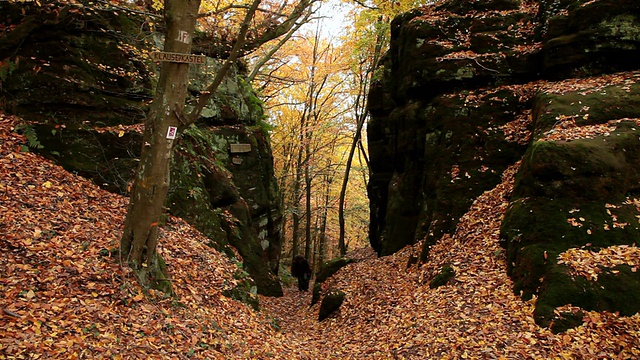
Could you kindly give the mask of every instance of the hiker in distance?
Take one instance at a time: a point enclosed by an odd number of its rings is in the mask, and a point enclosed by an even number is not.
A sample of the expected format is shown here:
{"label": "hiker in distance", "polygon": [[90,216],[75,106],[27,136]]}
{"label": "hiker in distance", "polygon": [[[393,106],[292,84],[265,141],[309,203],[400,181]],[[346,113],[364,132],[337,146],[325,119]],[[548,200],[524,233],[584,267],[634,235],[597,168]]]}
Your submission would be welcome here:
{"label": "hiker in distance", "polygon": [[308,291],[312,272],[309,263],[305,257],[301,255],[296,255],[293,260],[291,268],[291,275],[298,278],[298,287],[299,291]]}

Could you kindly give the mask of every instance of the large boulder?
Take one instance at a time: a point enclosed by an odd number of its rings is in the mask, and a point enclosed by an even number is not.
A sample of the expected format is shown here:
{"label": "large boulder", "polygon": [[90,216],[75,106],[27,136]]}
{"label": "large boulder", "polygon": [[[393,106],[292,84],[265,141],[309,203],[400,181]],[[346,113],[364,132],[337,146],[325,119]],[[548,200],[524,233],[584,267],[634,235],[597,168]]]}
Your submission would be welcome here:
{"label": "large boulder", "polygon": [[322,263],[316,275],[315,281],[312,292],[312,296],[311,305],[315,305],[320,298],[322,290],[322,284],[341,269],[347,265],[352,263],[355,261],[353,259],[346,257],[341,257],[332,259]]}
{"label": "large boulder", "polygon": [[[633,267],[605,268],[597,280],[578,277],[564,259],[571,249],[594,250],[637,243],[640,238],[638,197],[640,182],[637,172],[639,161],[640,73],[640,3],[632,0],[612,1],[547,0],[529,1],[486,0],[466,1],[451,0],[416,9],[393,20],[390,49],[377,72],[380,80],[373,84],[369,100],[371,116],[368,131],[372,175],[368,188],[371,205],[370,242],[379,255],[387,255],[418,241],[425,240],[420,260],[427,260],[430,247],[445,234],[453,234],[459,219],[479,195],[497,185],[504,169],[522,159],[511,203],[500,230],[508,256],[508,272],[514,280],[514,290],[526,298],[539,295],[535,317],[539,324],[552,325],[553,310],[569,303],[585,308],[633,313],[640,309],[638,281],[638,274]],[[577,134],[572,138],[559,135],[564,133]]]}
{"label": "large boulder", "polygon": [[[55,161],[66,169],[92,179],[103,188],[126,195],[135,171],[141,147],[141,128],[153,90],[157,68],[145,54],[161,43],[159,35],[150,32],[149,21],[135,12],[115,11],[101,3],[87,2],[82,6],[64,3],[48,3],[42,6],[35,2],[17,3],[1,2],[0,21],[3,33],[0,37],[0,53],[11,56],[0,60],[1,106],[6,110],[20,114],[27,122],[21,128],[32,139],[33,150]],[[281,287],[275,275],[279,266],[281,213],[277,198],[278,191],[273,171],[273,160],[261,102],[238,69],[233,69],[207,105],[201,118],[180,136],[172,160],[172,181],[167,203],[170,212],[186,219],[211,239],[210,245],[234,257],[238,252],[242,259],[243,270],[253,277],[259,293],[267,295],[282,295]],[[197,96],[212,79],[219,64],[213,59],[208,59],[205,65],[191,66],[190,95]]]}
{"label": "large boulder", "polygon": [[557,86],[542,89],[534,99],[533,138],[523,158],[511,201],[502,224],[502,233],[507,251],[507,268],[515,283],[514,290],[527,298],[539,293],[535,314],[537,321],[545,326],[554,323],[554,309],[567,303],[586,309],[617,311],[624,315],[631,315],[640,310],[640,273],[622,262],[613,268],[601,267],[602,274],[593,277],[577,276],[570,263],[562,261],[564,255],[574,249],[596,252],[608,248],[637,244],[640,239],[639,223],[640,153],[640,83],[605,85],[599,81],[593,84],[582,84],[580,90],[557,93]]}

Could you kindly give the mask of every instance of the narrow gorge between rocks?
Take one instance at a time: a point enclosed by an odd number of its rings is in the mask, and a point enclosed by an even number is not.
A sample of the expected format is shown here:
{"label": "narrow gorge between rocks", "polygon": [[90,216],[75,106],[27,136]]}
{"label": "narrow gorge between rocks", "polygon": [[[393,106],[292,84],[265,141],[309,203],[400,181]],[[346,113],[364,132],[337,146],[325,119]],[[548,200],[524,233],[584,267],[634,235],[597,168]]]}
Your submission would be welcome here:
{"label": "narrow gorge between rocks", "polygon": [[[160,68],[148,55],[162,46],[162,25],[151,26],[152,2],[74,1],[0,3],[0,359],[142,358],[251,359],[640,359],[640,112],[640,3],[636,0],[429,0],[389,20],[389,41],[371,73],[371,84],[352,120],[364,119],[364,141],[358,144],[347,201],[348,251],[340,257],[337,220],[339,178],[326,169],[345,169],[336,159],[345,159],[356,123],[313,124],[323,117],[318,104],[345,94],[319,90],[343,64],[322,65],[324,51],[337,61],[343,55],[314,44],[308,66],[304,48],[288,48],[313,75],[301,114],[298,133],[281,119],[300,115],[269,106],[268,86],[252,77],[255,58],[244,59],[232,68],[194,125],[178,135],[171,161],[171,184],[159,230],[158,252],[168,273],[173,295],[140,285],[135,273],[120,260],[118,246],[129,201],[128,196],[143,144],[142,133]],[[204,40],[227,32],[195,33],[193,55],[206,56],[204,64],[190,66],[187,109],[205,93],[231,46],[207,44]],[[313,267],[310,291],[299,291],[290,270],[292,256],[307,252]],[[344,145],[335,145],[337,156],[302,167],[340,138],[348,138]],[[363,9],[380,10],[385,6],[370,0]],[[284,146],[288,135],[301,145]],[[264,0],[262,7],[281,5]]]}

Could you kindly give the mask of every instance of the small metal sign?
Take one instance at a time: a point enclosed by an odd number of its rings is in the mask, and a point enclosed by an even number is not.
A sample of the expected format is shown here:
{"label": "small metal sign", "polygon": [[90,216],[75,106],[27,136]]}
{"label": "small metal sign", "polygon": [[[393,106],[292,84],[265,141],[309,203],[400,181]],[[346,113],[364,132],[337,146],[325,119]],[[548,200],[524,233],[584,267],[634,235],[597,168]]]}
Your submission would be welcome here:
{"label": "small metal sign", "polygon": [[232,154],[241,153],[246,153],[251,152],[251,144],[230,144],[230,151]]}
{"label": "small metal sign", "polygon": [[164,52],[152,52],[151,55],[153,61],[161,61],[182,63],[205,64],[206,56],[202,55],[184,54],[180,53]]}
{"label": "small metal sign", "polygon": [[176,138],[177,134],[177,127],[169,126],[168,129],[166,137],[167,139],[171,139],[172,140]]}

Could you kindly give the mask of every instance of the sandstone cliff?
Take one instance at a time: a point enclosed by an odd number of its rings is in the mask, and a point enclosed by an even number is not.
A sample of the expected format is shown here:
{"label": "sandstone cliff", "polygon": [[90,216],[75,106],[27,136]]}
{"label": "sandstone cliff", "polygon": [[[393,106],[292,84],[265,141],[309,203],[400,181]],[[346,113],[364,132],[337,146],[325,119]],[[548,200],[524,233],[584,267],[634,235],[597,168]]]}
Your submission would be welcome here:
{"label": "sandstone cliff", "polygon": [[380,255],[391,254],[408,244],[423,240],[422,261],[429,257],[429,248],[445,234],[451,234],[474,199],[500,182],[501,173],[509,166],[521,161],[517,180],[501,230],[508,272],[514,281],[514,291],[526,298],[537,295],[536,322],[559,330],[570,325],[571,319],[560,319],[553,309],[569,303],[587,309],[618,311],[628,315],[640,310],[640,273],[632,263],[601,265],[595,278],[570,266],[568,258],[582,251],[622,251],[640,240],[640,11],[640,3],[634,0],[450,0],[417,9],[393,20],[391,48],[378,72],[379,80],[370,91],[371,117],[368,127],[372,175],[368,190],[371,201],[371,244]]}
{"label": "sandstone cliff", "polygon": [[[35,2],[19,4],[0,3],[1,24],[0,51],[4,56],[0,70],[2,108],[18,114],[28,122],[21,126],[36,150],[70,171],[88,177],[104,188],[125,195],[136,167],[142,139],[141,127],[153,89],[157,68],[149,59],[148,53],[162,43],[159,36],[151,31],[148,18],[103,4],[87,2],[84,7],[52,3],[41,6]],[[234,247],[242,257],[244,269],[255,281],[258,293],[281,296],[282,290],[275,275],[279,265],[281,212],[278,203],[269,138],[264,125],[262,104],[236,68],[222,85],[205,110],[201,119],[180,137],[173,159],[172,183],[167,203],[170,212],[187,220],[210,238],[210,245],[234,257]],[[188,91],[196,96],[211,79],[218,65],[211,58],[205,65],[191,66],[192,76]],[[241,144],[242,152],[232,151],[232,145]]]}

